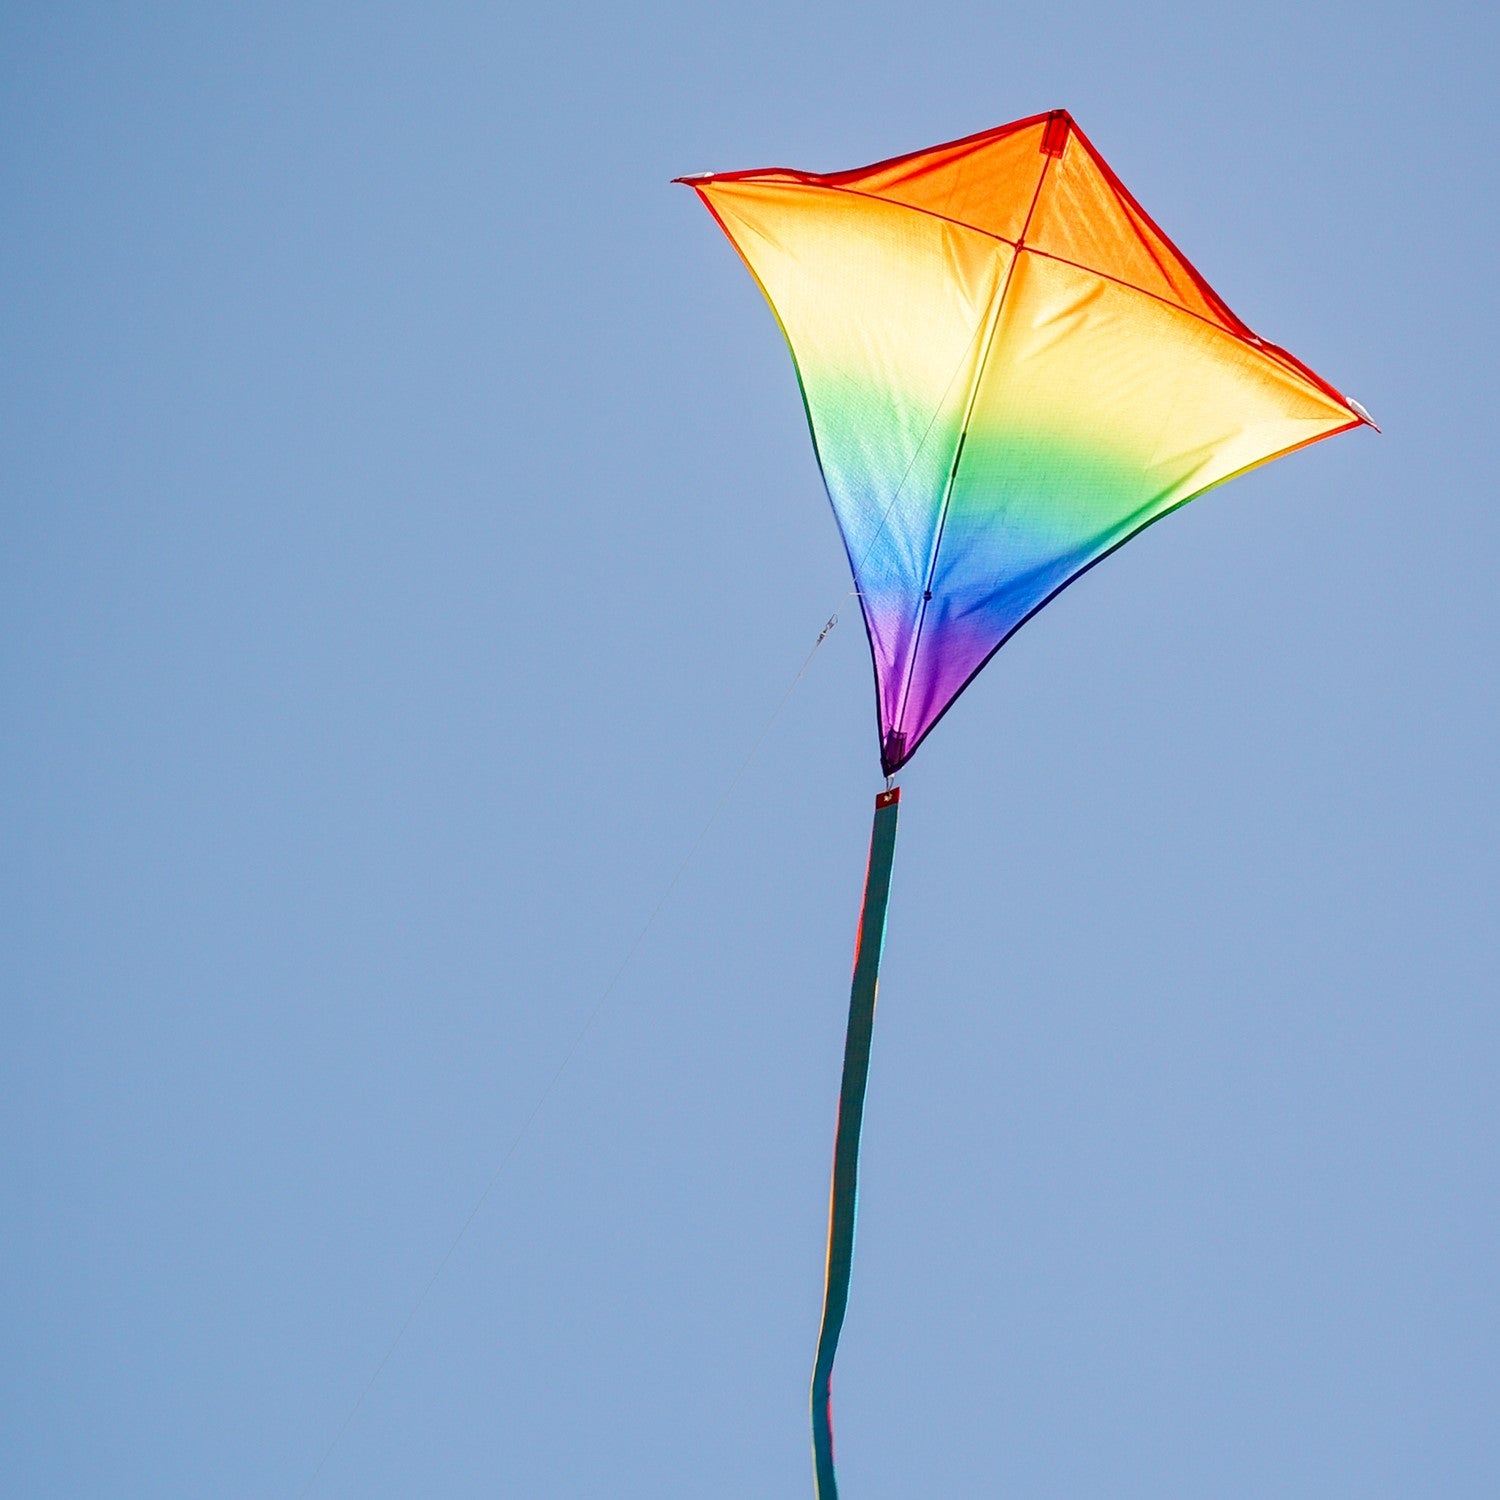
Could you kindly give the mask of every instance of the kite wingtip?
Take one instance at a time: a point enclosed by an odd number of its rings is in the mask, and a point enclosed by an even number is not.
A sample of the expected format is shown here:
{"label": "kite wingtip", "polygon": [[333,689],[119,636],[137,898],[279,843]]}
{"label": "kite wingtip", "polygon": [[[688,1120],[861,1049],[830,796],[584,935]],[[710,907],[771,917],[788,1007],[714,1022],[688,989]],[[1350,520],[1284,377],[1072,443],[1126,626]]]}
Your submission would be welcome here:
{"label": "kite wingtip", "polygon": [[1348,408],[1366,425],[1373,429],[1379,435],[1383,431],[1365,407],[1360,402],[1346,397]]}

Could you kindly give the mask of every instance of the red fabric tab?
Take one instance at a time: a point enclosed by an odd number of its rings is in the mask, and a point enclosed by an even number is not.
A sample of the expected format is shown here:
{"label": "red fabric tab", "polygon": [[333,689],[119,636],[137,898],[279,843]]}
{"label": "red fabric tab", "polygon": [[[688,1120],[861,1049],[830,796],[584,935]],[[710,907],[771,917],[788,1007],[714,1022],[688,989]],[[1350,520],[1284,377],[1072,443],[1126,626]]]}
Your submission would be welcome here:
{"label": "red fabric tab", "polygon": [[1054,157],[1062,157],[1069,137],[1071,120],[1066,111],[1052,111],[1048,117],[1040,148],[1043,154]]}

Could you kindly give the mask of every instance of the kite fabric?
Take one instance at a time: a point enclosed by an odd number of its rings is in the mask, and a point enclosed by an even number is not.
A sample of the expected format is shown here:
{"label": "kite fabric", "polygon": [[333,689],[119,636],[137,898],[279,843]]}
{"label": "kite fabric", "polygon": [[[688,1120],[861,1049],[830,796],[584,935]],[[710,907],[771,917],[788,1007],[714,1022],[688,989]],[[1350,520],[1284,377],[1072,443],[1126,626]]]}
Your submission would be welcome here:
{"label": "kite fabric", "polygon": [[894,775],[997,648],[1063,587],[1147,525],[1214,485],[1271,459],[1369,420],[1365,413],[1284,350],[1259,338],[1239,320],[1143,211],[1065,111],[1054,111],[874,166],[825,175],[778,168],[687,177],[765,292],[792,350],[819,464],[855,577],[874,663],[883,771]]}
{"label": "kite fabric", "polygon": [[900,788],[892,788],[877,795],[863,904],[857,939],[836,1134],[829,1217],[828,1257],[823,1312],[811,1391],[815,1478],[819,1500],[836,1500],[831,1411],[831,1374],[849,1294],[856,1223],[858,1158],[881,958],[883,948],[899,808]]}

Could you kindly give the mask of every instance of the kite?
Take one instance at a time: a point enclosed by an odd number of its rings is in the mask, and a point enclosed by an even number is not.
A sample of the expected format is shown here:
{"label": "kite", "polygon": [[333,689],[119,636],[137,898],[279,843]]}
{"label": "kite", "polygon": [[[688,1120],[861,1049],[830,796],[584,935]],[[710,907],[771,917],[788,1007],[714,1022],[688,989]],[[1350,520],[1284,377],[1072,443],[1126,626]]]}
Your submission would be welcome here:
{"label": "kite", "polygon": [[1318,440],[1374,421],[1362,407],[1240,321],[1133,198],[1066,111],[1057,110],[864,168],[824,175],[780,168],[682,177],[708,208],[765,294],[790,347],[819,466],[848,557],[873,659],[882,772],[856,954],[835,1144],[825,1297],[811,1393],[816,1487],[820,1500],[836,1499],[830,1397],[832,1365],[847,1303],[855,1232],[858,1150],[900,797],[892,779],[1009,636],[1073,581],[1147,526],[1219,483]]}

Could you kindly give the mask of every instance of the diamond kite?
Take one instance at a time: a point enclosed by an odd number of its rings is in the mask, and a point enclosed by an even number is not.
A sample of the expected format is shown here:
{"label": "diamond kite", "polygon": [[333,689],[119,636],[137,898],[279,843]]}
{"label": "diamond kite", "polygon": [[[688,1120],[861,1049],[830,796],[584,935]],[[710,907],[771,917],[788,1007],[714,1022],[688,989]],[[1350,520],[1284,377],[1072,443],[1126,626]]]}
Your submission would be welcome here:
{"label": "diamond kite", "polygon": [[824,1312],[812,1383],[815,1476],[820,1500],[836,1500],[830,1400],[832,1365],[847,1302],[855,1231],[858,1150],[899,804],[891,779],[1001,645],[1068,584],[1154,521],[1225,480],[1320,439],[1373,421],[1363,408],[1239,320],[1146,214],[1065,111],[1057,110],[869,167],[825,175],[778,168],[684,177],[719,223],[767,297],[791,348],[818,462],[852,568],[873,659],[884,790],[877,801],[851,997],[835,1148]]}
{"label": "diamond kite", "polygon": [[1060,590],[1145,526],[1227,478],[1368,419],[1333,387],[1240,321],[1146,215],[1065,112],[1053,112],[871,167],[827,175],[775,169],[687,177],[763,289],[791,346],[818,459],[859,593],[875,669],[883,771],[894,775],[1001,644]]}

